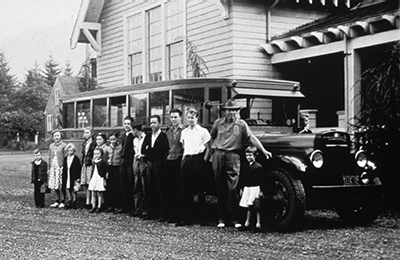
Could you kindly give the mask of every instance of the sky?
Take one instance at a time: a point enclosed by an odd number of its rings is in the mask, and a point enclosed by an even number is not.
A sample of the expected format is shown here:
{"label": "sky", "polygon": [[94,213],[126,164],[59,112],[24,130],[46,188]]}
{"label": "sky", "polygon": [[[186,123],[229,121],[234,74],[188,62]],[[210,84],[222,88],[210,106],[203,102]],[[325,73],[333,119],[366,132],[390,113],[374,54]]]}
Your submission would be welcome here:
{"label": "sky", "polygon": [[27,70],[34,68],[35,63],[38,63],[40,69],[44,69],[44,62],[49,60],[50,54],[56,62],[60,64],[59,69],[64,70],[66,61],[69,60],[75,77],[86,57],[86,44],[78,43],[75,49],[71,51],[70,44],[70,40],[81,2],[81,0],[0,0],[0,52],[4,53],[10,69],[10,73],[15,76],[18,81],[22,82],[24,81]]}

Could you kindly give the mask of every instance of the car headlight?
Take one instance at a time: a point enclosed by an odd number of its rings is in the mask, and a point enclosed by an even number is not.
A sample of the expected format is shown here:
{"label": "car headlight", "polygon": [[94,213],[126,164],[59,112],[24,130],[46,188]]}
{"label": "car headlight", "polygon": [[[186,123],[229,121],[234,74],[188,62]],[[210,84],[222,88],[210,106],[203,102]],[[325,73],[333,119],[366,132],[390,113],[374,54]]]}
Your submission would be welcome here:
{"label": "car headlight", "polygon": [[355,159],[357,164],[360,168],[364,168],[367,165],[368,161],[366,153],[362,150],[358,151],[355,155]]}
{"label": "car headlight", "polygon": [[321,168],[323,164],[323,155],[321,151],[320,150],[316,150],[312,152],[310,156],[310,160],[314,167],[317,168]]}

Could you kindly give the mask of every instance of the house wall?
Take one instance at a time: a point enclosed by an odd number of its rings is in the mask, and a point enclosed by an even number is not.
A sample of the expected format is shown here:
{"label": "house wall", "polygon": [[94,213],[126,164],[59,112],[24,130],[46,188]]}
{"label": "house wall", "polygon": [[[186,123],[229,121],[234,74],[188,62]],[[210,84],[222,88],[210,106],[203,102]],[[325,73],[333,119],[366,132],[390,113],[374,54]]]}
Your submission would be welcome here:
{"label": "house wall", "polygon": [[[282,79],[281,75],[270,63],[269,57],[259,45],[267,41],[267,7],[265,1],[232,0],[229,10],[229,19],[224,19],[221,15],[221,7],[218,1],[186,1],[186,38],[196,46],[198,55],[205,61],[208,68],[207,77],[265,77]],[[106,1],[104,5],[100,19],[102,27],[102,53],[98,60],[98,84],[102,87],[112,87],[125,85],[127,81],[124,70],[126,65],[124,46],[124,16],[154,5],[160,1]],[[321,14],[307,10],[295,10],[278,6],[271,10],[271,35],[280,34],[321,16]],[[187,77],[191,77],[190,69],[187,73]]]}

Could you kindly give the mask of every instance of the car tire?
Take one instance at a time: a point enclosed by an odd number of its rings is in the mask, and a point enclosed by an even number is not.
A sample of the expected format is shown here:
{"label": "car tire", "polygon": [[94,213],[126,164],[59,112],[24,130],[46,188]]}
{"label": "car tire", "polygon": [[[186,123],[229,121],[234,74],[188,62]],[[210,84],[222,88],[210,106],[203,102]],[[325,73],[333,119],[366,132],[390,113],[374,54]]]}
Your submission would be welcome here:
{"label": "car tire", "polygon": [[304,187],[301,181],[291,176],[287,170],[281,168],[277,168],[268,172],[265,176],[262,187],[263,192],[265,197],[262,210],[266,222],[265,224],[272,229],[282,232],[289,232],[299,228],[299,225],[303,218],[305,213],[306,203],[306,196]]}

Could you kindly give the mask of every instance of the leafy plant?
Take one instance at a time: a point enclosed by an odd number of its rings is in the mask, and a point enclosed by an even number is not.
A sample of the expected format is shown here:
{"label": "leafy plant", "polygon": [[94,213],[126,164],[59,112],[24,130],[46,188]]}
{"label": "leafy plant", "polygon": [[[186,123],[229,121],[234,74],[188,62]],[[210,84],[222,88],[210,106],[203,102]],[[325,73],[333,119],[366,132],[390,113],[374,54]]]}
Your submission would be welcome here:
{"label": "leafy plant", "polygon": [[189,68],[191,69],[193,78],[194,77],[206,77],[206,70],[208,73],[208,68],[205,62],[202,57],[198,54],[197,48],[192,42],[187,39],[186,41],[187,57],[187,63]]}
{"label": "leafy plant", "polygon": [[[400,169],[398,162],[400,155],[399,149],[400,145],[400,42],[398,42],[389,50],[390,54],[388,60],[376,67],[367,69],[362,75],[361,80],[361,90],[360,94],[361,102],[361,107],[357,127],[361,130],[357,134],[359,138],[360,144],[364,150],[368,151],[381,170],[381,175],[382,181],[386,188],[386,199],[392,198],[400,195],[398,187],[400,179],[399,173]],[[400,203],[394,200],[394,202],[400,206]]]}

